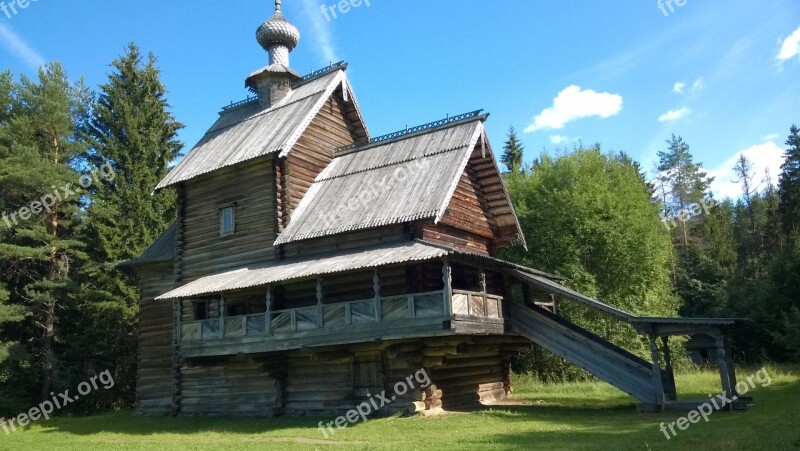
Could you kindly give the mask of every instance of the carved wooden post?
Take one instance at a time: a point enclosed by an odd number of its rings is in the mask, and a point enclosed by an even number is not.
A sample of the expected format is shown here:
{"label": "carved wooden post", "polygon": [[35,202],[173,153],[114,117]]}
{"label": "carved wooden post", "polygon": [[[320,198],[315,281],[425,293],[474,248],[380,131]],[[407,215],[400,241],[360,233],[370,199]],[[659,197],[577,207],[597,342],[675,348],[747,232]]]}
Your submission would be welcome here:
{"label": "carved wooden post", "polygon": [[450,316],[452,311],[452,269],[450,265],[449,261],[447,257],[443,257],[442,277],[443,281],[443,293],[445,312],[445,316]]}
{"label": "carved wooden post", "polygon": [[656,334],[650,334],[650,346],[652,363],[653,381],[654,389],[655,387],[656,402],[658,409],[662,411],[664,410],[664,393],[662,381],[662,376],[660,364],[659,351],[656,340]]}
{"label": "carved wooden post", "polygon": [[375,309],[376,315],[376,319],[378,322],[382,322],[383,315],[382,314],[381,291],[380,276],[377,268],[375,268],[373,272],[373,284]]}
{"label": "carved wooden post", "polygon": [[317,327],[321,329],[324,327],[324,320],[323,315],[324,311],[323,304],[323,295],[322,278],[317,276],[316,285],[317,309]]}
{"label": "carved wooden post", "polygon": [[480,285],[482,293],[483,301],[483,308],[484,316],[488,316],[488,310],[487,291],[486,274],[482,267],[480,273]]}
{"label": "carved wooden post", "polygon": [[267,286],[266,302],[265,323],[265,335],[271,335],[271,317],[272,305],[273,287],[271,284]]}

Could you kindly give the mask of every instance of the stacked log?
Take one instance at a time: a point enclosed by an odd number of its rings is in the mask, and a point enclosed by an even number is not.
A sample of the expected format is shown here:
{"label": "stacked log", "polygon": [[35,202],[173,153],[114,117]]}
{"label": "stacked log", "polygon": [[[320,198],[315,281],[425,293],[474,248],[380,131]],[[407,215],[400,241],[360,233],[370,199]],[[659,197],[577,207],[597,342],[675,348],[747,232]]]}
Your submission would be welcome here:
{"label": "stacked log", "polygon": [[441,367],[434,369],[433,378],[443,392],[442,402],[445,407],[473,405],[486,401],[506,396],[505,384],[504,361],[500,354],[500,346],[492,344],[479,344],[462,346],[459,354],[446,357]]}

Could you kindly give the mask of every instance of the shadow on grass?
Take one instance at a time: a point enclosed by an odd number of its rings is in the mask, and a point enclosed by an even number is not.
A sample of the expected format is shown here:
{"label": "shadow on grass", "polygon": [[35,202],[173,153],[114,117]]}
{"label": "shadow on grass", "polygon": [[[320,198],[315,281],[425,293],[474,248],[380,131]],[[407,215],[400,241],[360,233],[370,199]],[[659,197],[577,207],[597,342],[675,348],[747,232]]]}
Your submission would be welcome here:
{"label": "shadow on grass", "polygon": [[[464,412],[433,419],[372,420],[352,425],[348,434],[336,439],[369,440],[370,446],[382,446],[386,440],[425,432],[452,438],[459,448],[479,448],[492,447],[512,449],[549,448],[589,449],[614,447],[628,449],[685,447],[711,449],[739,449],[748,446],[758,449],[789,449],[800,446],[800,434],[796,425],[800,423],[800,382],[795,381],[782,383],[777,381],[770,386],[753,390],[757,405],[748,412],[714,413],[709,422],[694,425],[668,442],[657,426],[662,422],[671,423],[686,413],[668,412],[655,414],[637,412],[632,401],[622,396],[604,399],[598,404],[581,405],[583,401],[574,397],[541,395],[544,404],[536,405],[537,394],[527,393],[519,397],[525,403],[500,403],[475,409],[461,409],[454,412]],[[329,422],[334,418],[299,418],[239,419],[204,417],[134,417],[129,411],[82,418],[60,418],[37,424],[43,434],[58,432],[83,436],[113,433],[140,437],[170,434],[185,436],[196,434],[228,434],[232,440],[251,435],[257,440],[280,440],[309,437],[322,438],[318,430],[318,421]]]}

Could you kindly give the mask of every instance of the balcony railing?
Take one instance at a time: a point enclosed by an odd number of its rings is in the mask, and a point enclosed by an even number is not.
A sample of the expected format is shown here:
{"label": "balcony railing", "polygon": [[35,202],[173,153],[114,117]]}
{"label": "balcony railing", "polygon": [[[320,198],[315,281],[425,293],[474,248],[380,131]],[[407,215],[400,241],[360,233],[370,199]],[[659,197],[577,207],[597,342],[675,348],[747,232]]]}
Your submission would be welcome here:
{"label": "balcony railing", "polygon": [[452,312],[456,315],[467,315],[491,318],[502,318],[502,296],[493,295],[480,292],[452,289]]}
{"label": "balcony railing", "polygon": [[450,316],[450,310],[443,291],[436,291],[396,296],[392,296],[272,311],[266,313],[209,319],[200,321],[183,322],[180,327],[180,341],[185,342],[208,341],[248,337],[290,336],[294,333],[325,329],[337,329],[364,326],[407,319],[430,319]]}

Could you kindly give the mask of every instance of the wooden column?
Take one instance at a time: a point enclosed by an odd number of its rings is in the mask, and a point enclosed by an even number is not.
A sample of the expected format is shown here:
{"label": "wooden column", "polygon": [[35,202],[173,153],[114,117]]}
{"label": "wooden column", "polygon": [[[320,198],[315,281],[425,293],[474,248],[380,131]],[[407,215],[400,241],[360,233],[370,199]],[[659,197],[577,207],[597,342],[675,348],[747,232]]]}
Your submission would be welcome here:
{"label": "wooden column", "polygon": [[662,336],[662,344],[664,356],[665,364],[665,370],[667,374],[667,379],[668,385],[665,390],[670,400],[676,401],[677,397],[673,367],[671,361],[671,353],[668,342],[669,338],[668,336]]}
{"label": "wooden column", "polygon": [[[726,358],[726,355],[724,338],[720,332],[715,332],[713,336],[714,336],[716,342],[717,362],[719,369],[722,388],[726,396],[730,397],[734,395],[733,390],[734,389],[731,385],[731,380],[728,371],[728,362]],[[733,406],[728,406],[726,407],[730,408]]]}
{"label": "wooden column", "polygon": [[380,277],[377,267],[373,271],[373,280],[374,300],[376,316],[376,320],[379,322],[382,322],[383,315],[382,314],[381,291]]}
{"label": "wooden column", "polygon": [[650,345],[652,364],[652,375],[656,398],[656,405],[657,409],[663,411],[665,402],[660,363],[659,352],[655,334],[650,334]]}
{"label": "wooden column", "polygon": [[316,283],[317,311],[317,327],[321,329],[324,327],[324,320],[323,316],[324,312],[323,301],[323,293],[322,278],[317,276]]}
{"label": "wooden column", "polygon": [[271,318],[273,290],[273,286],[271,284],[267,286],[266,300],[265,325],[265,335],[271,335]]}
{"label": "wooden column", "polygon": [[445,315],[450,316],[452,312],[452,269],[450,265],[448,257],[443,257],[442,277],[443,281],[443,294],[445,310]]}

